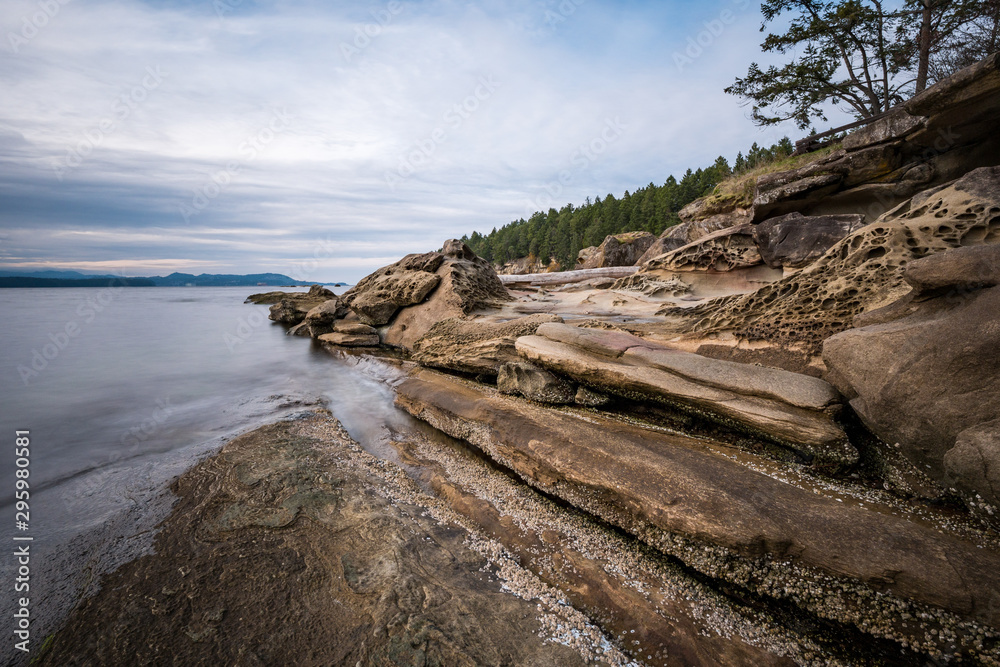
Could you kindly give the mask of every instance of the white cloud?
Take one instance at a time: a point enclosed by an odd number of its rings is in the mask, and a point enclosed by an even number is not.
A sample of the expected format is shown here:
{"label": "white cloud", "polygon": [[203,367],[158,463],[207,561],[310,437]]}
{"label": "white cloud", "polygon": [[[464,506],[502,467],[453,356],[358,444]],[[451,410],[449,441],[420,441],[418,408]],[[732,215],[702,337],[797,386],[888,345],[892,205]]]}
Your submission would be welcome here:
{"label": "white cloud", "polygon": [[[113,0],[93,3],[70,2],[16,54],[0,51],[0,180],[0,223],[12,233],[0,248],[0,259],[72,266],[126,260],[135,265],[251,272],[312,256],[317,239],[335,239],[344,252],[323,260],[323,280],[354,280],[399,255],[438,247],[445,238],[499,226],[523,215],[561,170],[573,170],[573,180],[554,200],[554,206],[638,187],[746,148],[752,140],[769,145],[782,134],[758,134],[734,99],[721,92],[757,52],[759,16],[747,9],[692,65],[678,72],[671,54],[731,2],[693,9],[684,3],[635,5],[626,12],[613,3],[585,0],[559,22],[546,21],[556,2],[407,2],[380,26],[367,9],[280,4],[238,8],[220,20],[209,3],[168,6]],[[600,137],[609,119],[626,128],[582,169],[578,150]],[[0,8],[0,25],[13,26],[37,5],[17,0]],[[65,164],[76,151],[82,159],[59,178],[53,165]],[[185,218],[181,207],[193,204],[201,191],[206,205]],[[272,130],[276,113],[291,117],[281,131]],[[389,2],[370,5],[384,18]],[[162,72],[162,81],[150,87],[150,72]]]}

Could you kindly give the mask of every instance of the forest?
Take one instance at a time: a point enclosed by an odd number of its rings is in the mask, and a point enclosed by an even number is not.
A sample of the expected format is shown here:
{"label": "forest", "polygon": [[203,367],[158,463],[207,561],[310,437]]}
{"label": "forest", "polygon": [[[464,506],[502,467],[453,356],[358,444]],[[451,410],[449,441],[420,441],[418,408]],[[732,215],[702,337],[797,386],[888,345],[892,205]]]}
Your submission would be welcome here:
{"label": "forest", "polygon": [[672,175],[661,185],[649,184],[632,192],[626,191],[618,199],[612,194],[587,200],[580,207],[569,204],[558,210],[537,211],[526,220],[522,218],[484,235],[476,232],[462,238],[475,253],[499,266],[516,258],[531,257],[553,258],[563,270],[572,269],[579,249],[599,245],[609,235],[630,231],[647,231],[657,235],[679,222],[678,212],[689,203],[710,193],[722,180],[792,154],[793,146],[788,137],[769,147],[761,147],[754,143],[745,156],[739,152],[731,167],[727,159],[720,155],[711,166],[686,171],[679,180]]}

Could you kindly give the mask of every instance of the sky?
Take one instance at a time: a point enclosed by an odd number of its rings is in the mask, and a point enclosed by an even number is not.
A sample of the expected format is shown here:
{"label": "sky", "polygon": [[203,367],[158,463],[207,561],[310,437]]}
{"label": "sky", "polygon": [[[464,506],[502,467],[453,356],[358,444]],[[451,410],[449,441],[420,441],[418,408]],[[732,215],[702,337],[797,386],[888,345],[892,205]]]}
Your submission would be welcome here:
{"label": "sky", "polygon": [[749,147],[802,136],[793,126],[756,128],[746,108],[722,90],[760,57],[760,5],[749,0],[626,2],[591,0],[459,0],[329,2],[244,0],[3,0],[0,14],[0,270],[64,269],[132,276],[186,273],[282,273],[298,280],[351,282],[408,253],[439,249],[445,240],[498,227],[535,212],[664,181]]}

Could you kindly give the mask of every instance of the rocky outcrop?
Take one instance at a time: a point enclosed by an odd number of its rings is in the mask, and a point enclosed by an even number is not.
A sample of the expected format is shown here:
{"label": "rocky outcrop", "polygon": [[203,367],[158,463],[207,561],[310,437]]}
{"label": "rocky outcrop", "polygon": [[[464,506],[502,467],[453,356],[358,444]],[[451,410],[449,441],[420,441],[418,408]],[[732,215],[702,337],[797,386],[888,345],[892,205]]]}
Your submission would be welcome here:
{"label": "rocky outcrop", "polygon": [[557,261],[552,260],[547,264],[540,259],[534,256],[527,256],[507,262],[495,268],[498,275],[519,275],[548,272],[559,271],[561,268]]}
{"label": "rocky outcrop", "polygon": [[691,293],[691,286],[677,277],[665,278],[649,273],[638,273],[627,277],[619,279],[612,284],[611,288],[617,290],[639,292],[652,297],[674,297]]}
{"label": "rocky outcrop", "polygon": [[858,454],[835,419],[840,407],[839,394],[824,380],[781,370],[712,359],[666,347],[623,332],[598,329],[584,329],[564,324],[543,324],[536,335],[519,338],[515,348],[527,360],[601,392],[628,398],[662,403],[759,436],[813,457],[817,464],[835,468],[856,463]]}
{"label": "rocky outcrop", "polygon": [[331,299],[337,299],[336,295],[331,291],[319,285],[313,285],[307,293],[296,293],[274,292],[251,295],[245,302],[261,304],[274,303],[269,310],[269,319],[281,323],[289,325],[297,325],[303,321],[309,311]]}
{"label": "rocky outcrop", "polygon": [[515,340],[522,336],[533,334],[542,323],[563,321],[559,316],[540,314],[499,322],[479,321],[460,318],[450,318],[437,323],[413,345],[412,358],[419,363],[429,366],[473,374],[497,375],[503,364],[521,360],[514,347]]}
{"label": "rocky outcrop", "polygon": [[717,231],[749,223],[751,217],[748,211],[741,209],[736,209],[729,212],[713,215],[701,220],[690,220],[667,228],[635,263],[638,267],[656,257],[689,244]]}
{"label": "rocky outcrop", "polygon": [[589,248],[581,250],[578,256],[576,269],[589,269],[635,265],[637,261],[657,239],[654,235],[648,232],[629,232],[608,236],[594,251]]}
{"label": "rocky outcrop", "polygon": [[762,258],[767,265],[773,267],[801,268],[811,263],[823,255],[831,246],[863,226],[865,216],[856,214],[817,216],[805,216],[796,212],[768,219],[753,227],[753,237]]}
{"label": "rocky outcrop", "polygon": [[275,291],[271,292],[254,294],[246,298],[245,303],[264,304],[276,304],[281,301],[288,299],[305,302],[312,301],[317,305],[336,296],[332,291],[320,285],[312,285],[307,293],[297,292],[291,292]]}
{"label": "rocky outcrop", "polygon": [[863,213],[871,220],[922,190],[956,179],[974,168],[997,165],[1000,160],[1000,136],[995,131],[995,121],[1000,113],[1000,53],[938,82],[905,103],[896,111],[848,136],[840,148],[799,169],[765,175],[758,179],[753,205],[754,221],[760,221],[789,212],[813,215],[844,213]]}
{"label": "rocky outcrop", "polygon": [[[1000,561],[994,551],[942,528],[943,516],[926,523],[902,516],[873,500],[857,501],[778,473],[768,461],[748,454],[738,458],[691,438],[646,429],[591,414],[558,411],[496,394],[485,388],[421,368],[397,385],[397,403],[415,416],[453,436],[469,442],[537,488],[601,518],[710,577],[731,581],[767,598],[783,599],[831,621],[857,625],[865,633],[952,652],[975,652],[975,633],[961,626],[964,618],[1000,628],[1000,609],[992,602],[1000,584]],[[930,628],[948,628],[943,635],[930,633]]]}
{"label": "rocky outcrop", "polygon": [[[1000,319],[1000,245],[959,248],[912,262],[903,276],[915,290],[900,302],[866,315],[859,323],[876,322],[835,335],[824,343],[822,356],[830,369],[829,378],[841,391],[870,430],[886,442],[897,446],[906,457],[943,486],[963,488],[971,506],[984,503],[1000,508],[1000,497],[994,495],[991,448],[996,442],[994,426],[981,429],[1000,414]],[[966,438],[947,464],[946,459],[964,432]],[[1000,218],[1000,207],[994,212]]]}
{"label": "rocky outcrop", "polygon": [[728,331],[743,339],[800,344],[817,352],[823,340],[852,326],[854,318],[864,312],[882,307],[905,295],[910,288],[903,279],[904,268],[914,261],[952,248],[1000,242],[1000,167],[976,169],[949,186],[932,189],[913,198],[835,244],[819,259],[797,273],[747,294],[716,299],[688,309],[666,308],[660,314],[694,318],[687,330],[702,333]]}
{"label": "rocky outcrop", "polygon": [[641,271],[712,271],[723,272],[760,265],[762,260],[753,237],[753,227],[749,225],[741,225],[722,229],[706,235],[694,242],[647,261]]}
{"label": "rocky outcrop", "polygon": [[501,393],[524,396],[529,399],[544,403],[561,404],[569,404],[574,402],[577,394],[577,387],[554,374],[532,364],[522,361],[504,363],[500,368],[497,380],[497,388]]}
{"label": "rocky outcrop", "polygon": [[336,321],[347,315],[348,310],[338,297],[334,297],[309,310],[302,321],[309,328],[309,335],[316,337],[331,332]]}
{"label": "rocky outcrop", "polygon": [[157,531],[155,548],[106,577],[98,593],[80,600],[67,624],[32,657],[40,665],[552,665],[592,665],[579,650],[544,637],[538,599],[523,599],[503,590],[515,582],[492,575],[501,566],[474,550],[470,534],[456,513],[442,514],[441,501],[421,493],[399,469],[365,453],[333,419],[315,416],[264,427],[231,441],[219,454],[200,463],[176,481],[177,506]]}

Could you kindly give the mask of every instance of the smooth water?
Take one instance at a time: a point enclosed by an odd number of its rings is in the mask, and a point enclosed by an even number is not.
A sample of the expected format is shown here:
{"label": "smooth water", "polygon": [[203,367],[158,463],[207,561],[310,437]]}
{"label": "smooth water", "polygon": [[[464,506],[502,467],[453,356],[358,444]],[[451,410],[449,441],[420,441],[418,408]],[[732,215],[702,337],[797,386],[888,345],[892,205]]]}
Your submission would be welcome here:
{"label": "smooth water", "polygon": [[[394,370],[376,361],[333,356],[308,339],[286,337],[284,328],[267,320],[267,306],[243,304],[246,295],[271,288],[161,288],[0,289],[0,312],[4,312],[0,336],[0,437],[8,441],[0,450],[0,537],[10,545],[14,536],[31,535],[41,584],[61,588],[72,598],[74,588],[65,580],[82,559],[98,560],[118,542],[151,530],[170,506],[161,493],[170,480],[233,434],[319,404],[329,408],[356,440],[372,452],[398,462],[395,450],[387,444],[395,432],[420,427],[407,415],[393,406],[390,386]],[[30,523],[27,532],[15,529],[15,430],[30,430]],[[0,559],[0,576],[5,590],[14,570],[12,558]],[[84,536],[103,530],[104,537],[81,542]],[[112,530],[108,527],[131,512],[129,520]],[[1,596],[0,609],[4,609],[10,596]],[[110,562],[97,569],[104,571],[117,563]]]}

